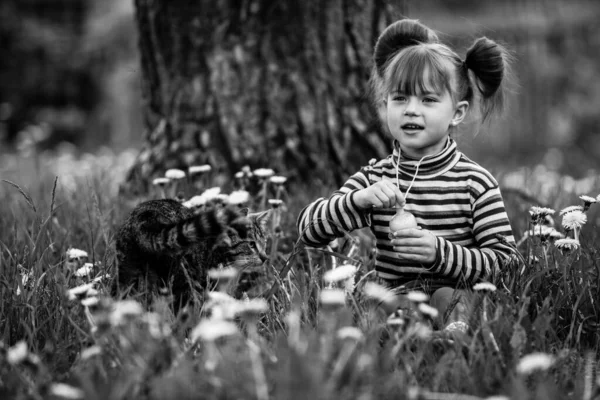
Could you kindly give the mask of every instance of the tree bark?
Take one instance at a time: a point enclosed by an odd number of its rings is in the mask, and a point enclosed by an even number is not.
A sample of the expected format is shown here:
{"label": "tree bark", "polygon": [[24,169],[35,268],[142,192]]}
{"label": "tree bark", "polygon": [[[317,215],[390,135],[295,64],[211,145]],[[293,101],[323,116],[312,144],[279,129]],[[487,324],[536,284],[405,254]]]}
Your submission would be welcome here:
{"label": "tree bark", "polygon": [[388,153],[390,140],[379,128],[366,95],[374,40],[389,21],[399,17],[404,10],[382,0],[310,0],[302,1],[280,0],[135,0],[143,79],[144,116],[146,128],[145,143],[123,186],[124,192],[146,192],[152,178],[163,175],[166,169],[209,163],[226,178],[247,164],[254,168],[269,167],[280,173],[317,184],[338,182],[371,157],[379,157]]}

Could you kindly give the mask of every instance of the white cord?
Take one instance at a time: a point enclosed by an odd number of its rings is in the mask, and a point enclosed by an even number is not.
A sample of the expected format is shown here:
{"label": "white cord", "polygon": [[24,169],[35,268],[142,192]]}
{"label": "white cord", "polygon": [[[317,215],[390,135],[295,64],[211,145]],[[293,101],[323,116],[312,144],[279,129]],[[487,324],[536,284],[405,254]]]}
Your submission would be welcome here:
{"label": "white cord", "polygon": [[[432,155],[428,155],[424,156],[419,160],[417,164],[415,173],[410,184],[407,189],[404,195],[406,201],[409,192],[417,176],[420,165],[422,161],[426,158],[431,156]],[[399,190],[400,190],[399,172],[399,162],[397,165],[395,162],[392,156],[392,162],[395,167],[397,185]]]}
{"label": "white cord", "polygon": [[[426,155],[421,158],[418,162],[416,168],[415,173],[409,186],[406,191],[404,195],[406,201],[409,192],[417,176],[420,164],[425,158],[430,157],[437,155],[438,154],[433,154],[431,155]],[[392,155],[392,163],[395,167],[396,173],[396,178],[398,189],[400,190],[399,172],[399,168],[400,162],[396,163]],[[400,160],[400,157],[401,151],[399,148],[398,153],[398,160]],[[448,141],[447,141],[443,151],[448,147],[449,143]]]}

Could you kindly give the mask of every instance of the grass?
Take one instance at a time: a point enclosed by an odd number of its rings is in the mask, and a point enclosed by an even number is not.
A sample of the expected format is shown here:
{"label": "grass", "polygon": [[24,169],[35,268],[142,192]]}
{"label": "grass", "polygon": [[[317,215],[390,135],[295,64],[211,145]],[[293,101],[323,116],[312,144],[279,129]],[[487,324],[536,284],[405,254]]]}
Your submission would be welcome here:
{"label": "grass", "polygon": [[[117,186],[132,155],[104,153],[79,160],[68,155],[39,157],[34,163],[20,159],[16,170],[0,166],[4,180],[0,185],[0,398],[181,399],[474,399],[501,396],[512,399],[593,399],[597,393],[596,365],[598,358],[599,289],[598,204],[586,211],[588,222],[580,232],[581,248],[563,255],[550,240],[543,244],[538,236],[523,236],[530,227],[529,207],[540,204],[558,209],[581,203],[578,194],[591,194],[588,187],[570,183],[572,191],[565,190],[565,176],[541,176],[540,169],[498,174],[500,180],[507,178],[506,203],[519,245],[520,257],[493,282],[499,289],[490,293],[476,293],[472,317],[474,332],[465,349],[455,344],[442,349],[434,344],[423,313],[404,319],[402,326],[388,323],[389,309],[365,293],[365,285],[372,283],[372,240],[366,232],[354,232],[351,240],[341,241],[339,247],[322,250],[307,249],[296,243],[295,217],[303,206],[321,194],[317,190],[289,185],[282,198],[281,221],[272,241],[270,265],[279,276],[264,313],[255,301],[233,303],[251,310],[232,320],[201,325],[208,310],[226,312],[228,303],[209,302],[192,304],[184,313],[174,316],[167,296],[157,296],[149,311],[105,293],[114,259],[113,238],[115,230],[137,200],[117,197]],[[349,282],[326,283],[322,277],[327,270],[350,261],[360,267],[350,292],[343,289]],[[97,294],[87,293],[87,306],[67,296],[67,291],[89,281],[98,276]],[[67,263],[66,253],[71,247],[87,251],[89,259]],[[76,276],[84,260],[95,264],[93,276]],[[320,301],[324,295],[344,293],[342,303]],[[259,189],[253,196],[257,209],[266,206]],[[509,181],[517,179],[528,191],[510,189]],[[535,372],[520,371],[535,361],[541,363]],[[554,216],[558,231],[564,232],[557,212]],[[350,251],[348,245],[358,239],[359,247]],[[600,188],[598,180],[584,185]]]}

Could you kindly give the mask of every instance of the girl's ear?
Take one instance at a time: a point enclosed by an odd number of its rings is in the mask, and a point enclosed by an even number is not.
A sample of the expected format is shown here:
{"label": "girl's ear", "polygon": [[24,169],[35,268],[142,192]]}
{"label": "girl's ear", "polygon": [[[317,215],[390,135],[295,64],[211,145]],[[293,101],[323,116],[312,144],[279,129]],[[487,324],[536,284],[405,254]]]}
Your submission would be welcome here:
{"label": "girl's ear", "polygon": [[465,118],[467,114],[469,107],[469,102],[467,101],[459,101],[456,106],[454,115],[452,120],[451,121],[451,126],[454,127],[460,124]]}

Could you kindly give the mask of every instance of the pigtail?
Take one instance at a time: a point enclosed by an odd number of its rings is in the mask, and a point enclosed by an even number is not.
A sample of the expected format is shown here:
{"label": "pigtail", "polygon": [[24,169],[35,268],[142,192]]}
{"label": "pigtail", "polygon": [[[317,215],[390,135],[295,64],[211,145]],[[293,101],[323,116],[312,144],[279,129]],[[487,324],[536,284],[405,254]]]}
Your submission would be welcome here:
{"label": "pigtail", "polygon": [[379,37],[375,45],[374,52],[374,65],[376,72],[379,77],[383,77],[386,65],[391,58],[404,48],[422,43],[436,43],[439,41],[435,32],[421,23],[417,20],[409,19],[404,19],[395,22],[386,27]]}
{"label": "pigtail", "polygon": [[491,115],[497,113],[499,114],[503,112],[505,97],[505,83],[509,65],[509,53],[503,46],[485,37],[476,40],[473,44],[467,51],[465,61],[464,61],[466,68],[472,72],[474,76],[474,87],[478,90],[478,94],[480,99],[479,103],[482,121],[486,121]]}

